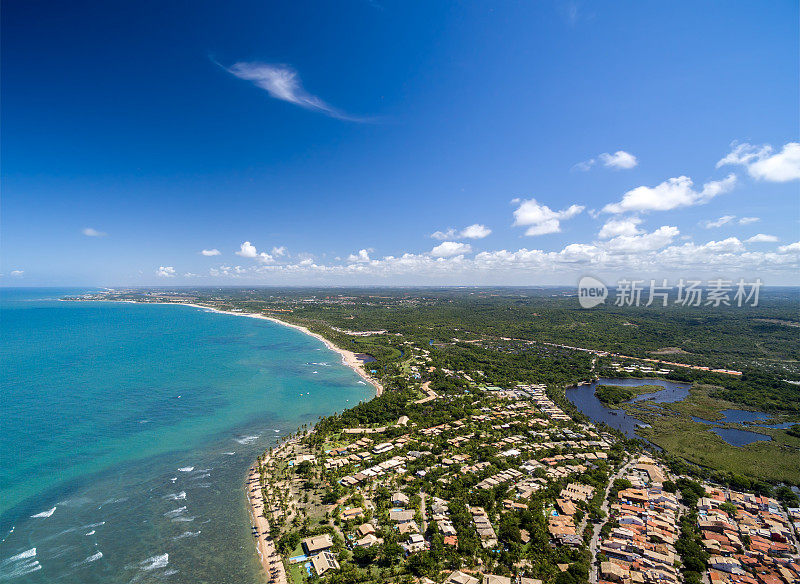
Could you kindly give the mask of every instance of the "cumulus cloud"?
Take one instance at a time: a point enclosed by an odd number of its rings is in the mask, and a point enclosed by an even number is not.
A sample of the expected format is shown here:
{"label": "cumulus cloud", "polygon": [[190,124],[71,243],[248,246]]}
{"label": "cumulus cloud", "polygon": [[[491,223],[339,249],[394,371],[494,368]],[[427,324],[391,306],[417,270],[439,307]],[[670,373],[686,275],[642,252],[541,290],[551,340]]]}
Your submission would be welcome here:
{"label": "cumulus cloud", "polygon": [[769,145],[755,146],[748,143],[738,144],[734,143],[732,151],[717,163],[718,168],[725,165],[743,165],[747,170],[749,175],[758,180],[763,180],[771,182],[786,182],[800,179],[800,143],[790,142],[783,146],[780,152],[774,152],[773,147]]}
{"label": "cumulus cloud", "polygon": [[468,239],[481,239],[486,237],[491,234],[492,230],[484,225],[476,223],[466,227],[460,232],[460,237]]}
{"label": "cumulus cloud", "polygon": [[610,240],[605,244],[605,248],[611,252],[619,252],[636,253],[654,251],[662,248],[671,243],[679,234],[678,228],[673,226],[662,226],[651,233],[647,233],[632,235],[620,235]]}
{"label": "cumulus cloud", "polygon": [[176,271],[174,267],[170,266],[160,266],[156,271],[156,275],[159,277],[167,278],[176,277]]}
{"label": "cumulus cloud", "polygon": [[[208,271],[212,277],[286,284],[339,282],[350,285],[381,282],[447,284],[501,284],[565,283],[588,272],[604,276],[609,281],[616,277],[668,277],[674,280],[691,276],[749,277],[756,273],[773,281],[797,282],[796,274],[800,272],[800,241],[779,247],[775,250],[751,251],[736,237],[699,243],[690,241],[677,243],[678,229],[671,226],[663,226],[650,233],[643,232],[590,243],[571,243],[558,250],[529,249],[484,251],[476,254],[436,255],[432,253],[409,253],[372,259],[368,262],[320,264],[307,257],[292,263],[255,264],[235,267],[221,266]],[[449,241],[448,252],[455,251],[450,245],[467,245]]]}
{"label": "cumulus cloud", "polygon": [[245,241],[240,245],[240,250],[235,252],[238,255],[242,257],[255,259],[262,263],[271,263],[275,260],[273,256],[265,252],[259,253],[254,245],[249,241]]}
{"label": "cumulus cloud", "polygon": [[553,211],[548,206],[540,204],[534,199],[525,200],[519,201],[519,206],[514,212],[514,225],[528,227],[524,235],[533,236],[561,232],[560,222],[571,218],[581,213],[585,207],[573,204],[566,209],[559,211]]}
{"label": "cumulus cloud", "polygon": [[217,256],[221,255],[221,253],[218,249],[214,248],[212,249],[204,249],[199,253],[204,256]]}
{"label": "cumulus cloud", "polygon": [[100,231],[90,227],[87,227],[82,230],[82,234],[88,237],[104,237],[108,234]]}
{"label": "cumulus cloud", "polygon": [[472,249],[470,244],[450,241],[444,241],[444,242],[434,247],[430,252],[433,257],[446,258],[470,253]]}
{"label": "cumulus cloud", "polygon": [[360,249],[357,254],[351,254],[347,257],[349,262],[369,262],[370,260],[369,254],[369,250],[365,249]]}
{"label": "cumulus cloud", "polygon": [[258,255],[256,247],[249,241],[246,241],[241,244],[239,251],[235,252],[238,256],[249,258],[254,258]]}
{"label": "cumulus cloud", "polygon": [[598,235],[599,239],[606,239],[619,236],[630,236],[639,234],[641,231],[638,226],[643,222],[639,217],[631,217],[629,218],[611,219],[606,222],[601,229]]}
{"label": "cumulus cloud", "polygon": [[288,66],[253,62],[238,62],[226,70],[233,75],[241,79],[251,82],[258,87],[266,91],[273,98],[288,102],[308,110],[319,112],[334,118],[348,121],[363,122],[369,120],[346,114],[306,91],[302,86],[298,73]]}
{"label": "cumulus cloud", "polygon": [[760,233],[753,236],[746,240],[747,243],[772,243],[780,241],[777,236]]}
{"label": "cumulus cloud", "polygon": [[605,167],[617,169],[632,169],[638,165],[638,161],[637,157],[625,151],[620,150],[612,154],[606,153],[599,154],[599,158]]}
{"label": "cumulus cloud", "polygon": [[706,203],[718,195],[726,193],[733,189],[736,183],[736,177],[733,173],[718,181],[710,181],[704,184],[702,190],[697,191],[693,187],[693,182],[689,177],[683,176],[669,179],[654,187],[640,186],[625,193],[619,202],[606,205],[602,211],[610,213],[664,211]]}
{"label": "cumulus cloud", "polygon": [[445,231],[437,231],[431,234],[432,238],[440,240],[465,239],[481,239],[486,237],[492,233],[492,230],[484,225],[476,223],[466,227],[460,231],[453,228],[451,228]]}
{"label": "cumulus cloud", "polygon": [[601,153],[597,158],[593,158],[576,164],[572,170],[584,171],[588,171],[599,162],[605,167],[619,170],[624,169],[632,169],[638,165],[638,160],[636,156],[623,150],[619,150],[613,153]]}

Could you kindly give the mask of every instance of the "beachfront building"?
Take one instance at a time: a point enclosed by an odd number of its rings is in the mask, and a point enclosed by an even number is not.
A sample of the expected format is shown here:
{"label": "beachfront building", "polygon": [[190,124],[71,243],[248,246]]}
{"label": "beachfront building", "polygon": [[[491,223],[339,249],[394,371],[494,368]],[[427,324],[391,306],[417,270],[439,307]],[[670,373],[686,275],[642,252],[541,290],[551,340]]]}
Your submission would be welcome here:
{"label": "beachfront building", "polygon": [[330,534],[325,534],[307,538],[302,541],[302,546],[306,554],[310,556],[329,549],[334,545]]}

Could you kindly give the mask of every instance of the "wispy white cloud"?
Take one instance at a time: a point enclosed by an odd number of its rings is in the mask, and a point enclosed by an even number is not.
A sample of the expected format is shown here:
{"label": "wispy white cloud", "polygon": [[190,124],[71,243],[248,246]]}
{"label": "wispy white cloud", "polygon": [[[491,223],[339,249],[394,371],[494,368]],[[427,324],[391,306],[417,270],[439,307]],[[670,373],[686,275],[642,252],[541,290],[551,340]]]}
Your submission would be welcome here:
{"label": "wispy white cloud", "polygon": [[271,251],[272,255],[279,257],[286,255],[288,252],[286,247],[284,246],[274,246]]}
{"label": "wispy white cloud", "polygon": [[9,274],[13,277],[20,277],[24,275],[24,270],[12,270]]}
{"label": "wispy white cloud", "polygon": [[82,230],[82,234],[88,237],[104,237],[108,234],[100,231],[90,227],[87,227]]}
{"label": "wispy white cloud", "polygon": [[201,255],[210,257],[213,256],[217,256],[221,255],[221,253],[218,249],[214,248],[212,249],[203,249],[200,253]]}
{"label": "wispy white cloud", "polygon": [[733,221],[736,217],[732,215],[724,215],[715,220],[707,220],[701,224],[707,229],[718,228]]}
{"label": "wispy white cloud", "polygon": [[356,122],[366,122],[370,119],[350,115],[330,105],[321,99],[309,93],[303,88],[298,73],[293,69],[285,65],[269,64],[254,62],[239,62],[226,69],[231,74],[241,79],[251,82],[258,87],[266,91],[273,98],[288,102],[309,110],[318,112],[337,119]]}
{"label": "wispy white cloud", "polygon": [[626,170],[634,168],[638,165],[638,160],[636,156],[623,150],[619,150],[613,153],[601,153],[595,158],[580,162],[573,166],[573,170],[582,171],[588,171],[599,162],[605,167],[620,170]]}
{"label": "wispy white cloud", "polygon": [[760,218],[756,217],[743,217],[738,220],[738,224],[741,225],[746,225],[761,221],[760,220]]}
{"label": "wispy white cloud", "polygon": [[561,232],[560,222],[571,218],[581,213],[585,207],[574,204],[567,208],[560,211],[553,211],[547,206],[539,203],[534,199],[519,201],[519,206],[514,212],[514,225],[528,227],[524,235],[534,236]]}
{"label": "wispy white cloud", "polygon": [[156,276],[164,278],[171,278],[176,276],[176,271],[174,267],[170,266],[160,266],[156,271]]}
{"label": "wispy white cloud", "polygon": [[698,191],[693,188],[693,181],[687,176],[671,178],[654,187],[640,186],[625,193],[619,202],[606,205],[602,210],[609,213],[664,211],[706,203],[718,195],[726,193],[733,189],[736,183],[736,174],[730,174],[724,179],[705,183],[702,189]]}
{"label": "wispy white cloud", "polygon": [[800,180],[800,143],[790,142],[783,146],[780,152],[775,152],[771,145],[754,146],[748,143],[738,144],[734,143],[732,151],[717,163],[718,168],[725,165],[743,165],[747,170],[749,175],[756,179],[771,182],[786,182],[794,180]]}
{"label": "wispy white cloud", "polygon": [[702,226],[708,229],[723,227],[723,225],[735,223],[739,225],[746,225],[759,222],[761,218],[755,217],[742,217],[737,220],[735,215],[724,215],[715,220],[708,220],[700,223]]}
{"label": "wispy white cloud", "polygon": [[465,239],[481,239],[486,237],[492,233],[492,230],[484,225],[477,223],[466,227],[460,231],[453,228],[451,228],[445,231],[437,231],[431,234],[432,238],[440,240]]}
{"label": "wispy white cloud", "polygon": [[780,241],[777,236],[760,233],[751,237],[746,240],[747,243],[772,243]]}

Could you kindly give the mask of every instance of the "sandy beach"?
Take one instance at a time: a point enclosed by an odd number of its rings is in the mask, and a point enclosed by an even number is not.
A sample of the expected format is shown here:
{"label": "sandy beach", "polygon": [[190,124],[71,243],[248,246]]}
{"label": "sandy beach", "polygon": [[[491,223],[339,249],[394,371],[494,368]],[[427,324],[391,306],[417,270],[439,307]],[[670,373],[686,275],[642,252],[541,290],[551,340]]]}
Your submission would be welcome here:
{"label": "sandy beach", "polygon": [[270,527],[267,519],[263,516],[264,504],[259,482],[259,473],[255,465],[249,471],[246,483],[246,489],[249,502],[253,534],[256,539],[257,550],[262,565],[269,578],[269,582],[277,584],[287,584],[287,577],[282,560],[275,547],[274,542],[270,534]]}

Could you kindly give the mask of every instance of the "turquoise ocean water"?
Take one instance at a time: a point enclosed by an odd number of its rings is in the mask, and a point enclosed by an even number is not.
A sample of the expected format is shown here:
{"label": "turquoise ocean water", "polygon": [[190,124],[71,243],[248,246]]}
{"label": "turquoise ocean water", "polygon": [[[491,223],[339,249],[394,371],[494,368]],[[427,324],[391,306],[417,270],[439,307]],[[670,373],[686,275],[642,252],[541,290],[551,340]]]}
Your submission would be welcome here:
{"label": "turquoise ocean water", "polygon": [[370,398],[375,392],[322,343],[293,329],[261,320],[214,313],[193,307],[112,303],[58,302],[60,297],[85,291],[46,289],[0,289],[0,582],[114,583],[118,582],[227,583],[263,582],[251,532],[243,486],[246,472],[256,455],[302,425]]}

